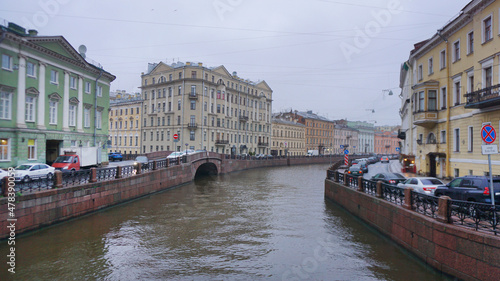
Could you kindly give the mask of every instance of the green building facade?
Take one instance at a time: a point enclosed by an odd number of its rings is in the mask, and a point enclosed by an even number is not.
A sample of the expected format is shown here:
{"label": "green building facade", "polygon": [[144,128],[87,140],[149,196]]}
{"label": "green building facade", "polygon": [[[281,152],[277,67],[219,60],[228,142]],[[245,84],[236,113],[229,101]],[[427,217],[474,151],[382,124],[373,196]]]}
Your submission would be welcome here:
{"label": "green building facade", "polygon": [[110,83],[114,80],[115,76],[88,62],[61,36],[38,36],[35,30],[26,31],[22,28],[10,22],[8,26],[0,26],[0,53],[1,57],[0,80],[0,168],[6,168],[29,162],[38,162],[51,164],[65,148],[78,147],[101,147],[101,162],[107,162],[107,152],[106,145],[108,137],[108,117]]}

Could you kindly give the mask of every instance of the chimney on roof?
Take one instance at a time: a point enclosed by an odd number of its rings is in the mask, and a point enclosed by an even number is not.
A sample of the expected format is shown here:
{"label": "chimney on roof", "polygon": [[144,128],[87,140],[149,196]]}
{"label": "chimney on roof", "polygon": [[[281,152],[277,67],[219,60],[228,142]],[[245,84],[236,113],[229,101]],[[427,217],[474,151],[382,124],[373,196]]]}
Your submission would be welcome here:
{"label": "chimney on roof", "polygon": [[191,62],[186,62],[186,65],[189,66],[191,65]]}
{"label": "chimney on roof", "polygon": [[233,71],[232,75],[236,77],[237,77],[237,72],[235,71]]}
{"label": "chimney on roof", "polygon": [[38,31],[34,29],[32,29],[28,30],[29,37],[30,36],[32,36],[33,37],[38,35]]}
{"label": "chimney on roof", "polygon": [[203,63],[199,62],[201,63],[198,63],[198,66],[201,67],[203,66]]}

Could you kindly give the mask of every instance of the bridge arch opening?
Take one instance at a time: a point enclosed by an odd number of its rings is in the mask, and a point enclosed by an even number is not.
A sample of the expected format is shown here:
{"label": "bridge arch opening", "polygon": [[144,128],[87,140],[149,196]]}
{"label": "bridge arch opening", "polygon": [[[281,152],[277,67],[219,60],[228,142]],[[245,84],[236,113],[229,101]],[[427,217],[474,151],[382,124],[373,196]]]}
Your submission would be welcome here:
{"label": "bridge arch opening", "polygon": [[205,163],[201,165],[200,165],[196,171],[195,176],[195,178],[198,178],[204,176],[210,176],[217,175],[218,173],[217,166],[213,163]]}

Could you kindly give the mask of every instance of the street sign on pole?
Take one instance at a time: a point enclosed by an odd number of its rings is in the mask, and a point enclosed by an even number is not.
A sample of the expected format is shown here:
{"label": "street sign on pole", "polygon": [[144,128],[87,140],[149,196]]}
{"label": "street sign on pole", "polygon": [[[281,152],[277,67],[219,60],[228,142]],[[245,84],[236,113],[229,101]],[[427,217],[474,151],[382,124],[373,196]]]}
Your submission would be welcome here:
{"label": "street sign on pole", "polygon": [[[495,154],[498,153],[498,147],[496,144],[492,145],[492,144],[496,139],[496,130],[492,127],[490,122],[482,123],[481,133],[481,137],[486,145],[482,145],[482,155],[487,154],[488,156],[489,175],[490,185],[489,191],[490,191],[492,205],[495,206],[495,192],[493,184],[492,172],[491,161],[491,154]],[[493,225],[496,225],[496,212],[493,212]]]}
{"label": "street sign on pole", "polygon": [[177,140],[179,136],[177,135],[179,134],[174,134],[173,137],[174,140]]}
{"label": "street sign on pole", "polygon": [[483,125],[481,131],[481,137],[483,141],[487,144],[492,144],[496,139],[496,132],[494,128],[491,125],[487,124],[485,125]]}
{"label": "street sign on pole", "polygon": [[345,147],[342,145],[340,145],[340,148],[343,149]]}
{"label": "street sign on pole", "polygon": [[345,149],[347,150],[344,150],[344,154],[347,154],[345,155],[349,154],[349,150]]}

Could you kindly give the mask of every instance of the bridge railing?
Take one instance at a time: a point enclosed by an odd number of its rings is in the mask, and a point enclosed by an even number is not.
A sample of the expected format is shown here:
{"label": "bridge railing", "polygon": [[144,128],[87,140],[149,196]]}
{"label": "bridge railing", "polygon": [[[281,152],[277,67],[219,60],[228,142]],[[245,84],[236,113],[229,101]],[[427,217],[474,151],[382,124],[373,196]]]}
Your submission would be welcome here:
{"label": "bridge railing", "polygon": [[489,232],[495,235],[499,234],[500,205],[495,205],[455,200],[453,200],[446,196],[437,197],[432,195],[422,194],[414,191],[410,188],[402,188],[379,181],[377,182],[353,176],[349,174],[336,171],[328,171],[327,178],[348,187],[397,205],[435,219],[444,223],[449,223],[466,227],[479,231]]}

